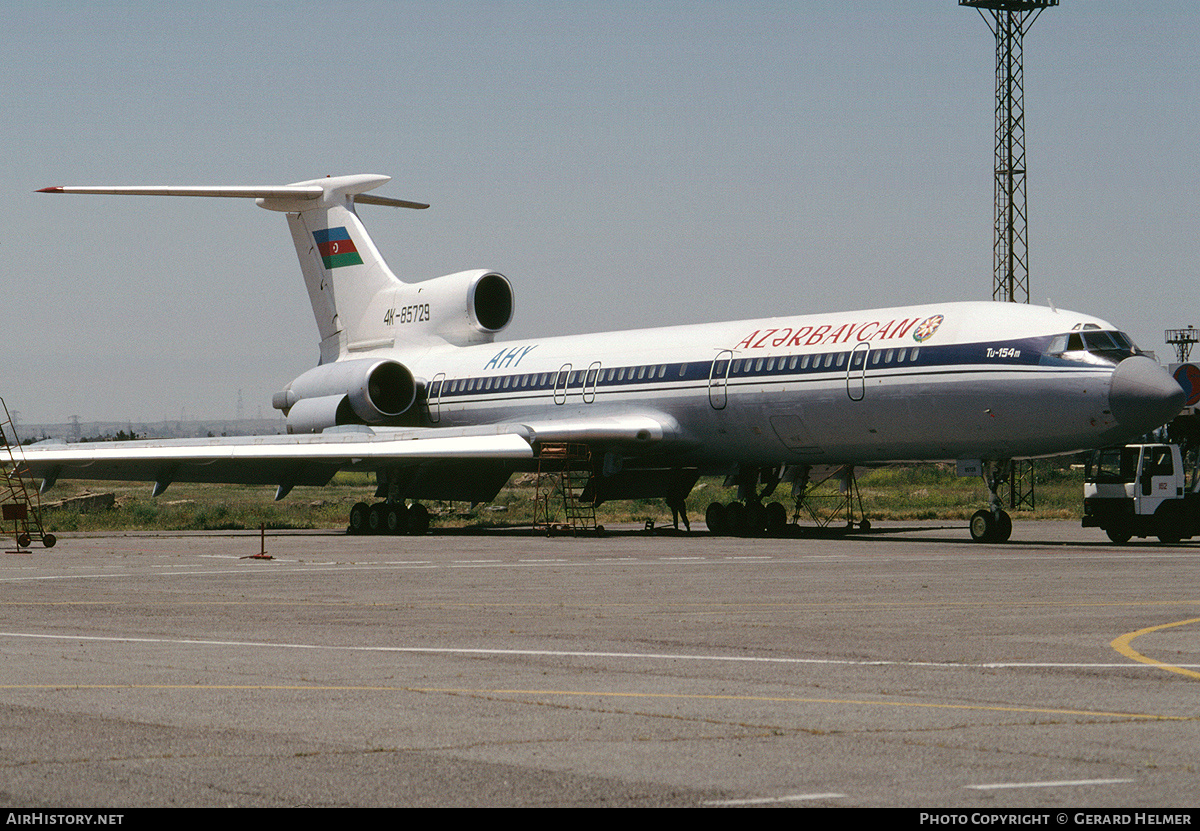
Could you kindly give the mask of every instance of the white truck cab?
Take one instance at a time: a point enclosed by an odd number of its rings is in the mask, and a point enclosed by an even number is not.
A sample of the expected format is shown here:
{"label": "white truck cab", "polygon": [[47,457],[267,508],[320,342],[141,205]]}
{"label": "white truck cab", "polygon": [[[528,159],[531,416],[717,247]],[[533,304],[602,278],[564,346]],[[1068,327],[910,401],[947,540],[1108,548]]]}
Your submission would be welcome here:
{"label": "white truck cab", "polygon": [[1179,445],[1151,443],[1101,449],[1095,452],[1087,467],[1084,485],[1084,510],[1083,527],[1101,527],[1115,544],[1125,543],[1132,537],[1157,536],[1161,542],[1173,543],[1200,533],[1200,478],[1193,473],[1193,484],[1189,491],[1183,457]]}

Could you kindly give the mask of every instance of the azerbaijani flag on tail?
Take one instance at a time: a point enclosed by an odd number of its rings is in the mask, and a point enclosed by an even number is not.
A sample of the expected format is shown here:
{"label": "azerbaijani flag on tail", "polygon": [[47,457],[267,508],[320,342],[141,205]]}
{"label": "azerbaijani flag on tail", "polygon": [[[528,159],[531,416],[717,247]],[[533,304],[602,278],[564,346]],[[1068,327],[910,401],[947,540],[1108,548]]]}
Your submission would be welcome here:
{"label": "azerbaijani flag on tail", "polygon": [[324,263],[325,268],[330,269],[364,263],[355,245],[344,226],[325,229],[315,230],[313,235]]}

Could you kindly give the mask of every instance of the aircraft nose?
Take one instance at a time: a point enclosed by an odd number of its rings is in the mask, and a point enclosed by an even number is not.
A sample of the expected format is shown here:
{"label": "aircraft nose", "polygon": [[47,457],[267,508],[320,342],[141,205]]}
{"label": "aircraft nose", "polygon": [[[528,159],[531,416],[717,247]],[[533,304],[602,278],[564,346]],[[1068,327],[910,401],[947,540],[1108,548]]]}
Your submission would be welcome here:
{"label": "aircraft nose", "polygon": [[1109,395],[1110,409],[1122,431],[1132,437],[1161,426],[1171,419],[1182,409],[1185,399],[1184,391],[1165,370],[1154,361],[1144,356],[1132,356],[1120,361],[1113,373]]}

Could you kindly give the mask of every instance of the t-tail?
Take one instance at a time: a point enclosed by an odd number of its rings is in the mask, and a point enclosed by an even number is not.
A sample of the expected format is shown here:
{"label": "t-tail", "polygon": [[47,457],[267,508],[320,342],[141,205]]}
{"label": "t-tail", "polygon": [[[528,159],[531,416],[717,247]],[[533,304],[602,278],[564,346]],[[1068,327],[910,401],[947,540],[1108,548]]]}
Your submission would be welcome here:
{"label": "t-tail", "polygon": [[286,213],[320,337],[320,364],[364,356],[377,350],[439,341],[460,345],[490,341],[511,321],[513,306],[512,288],[504,276],[484,269],[462,272],[418,283],[405,283],[395,276],[372,241],[355,210],[356,204],[425,209],[429,205],[366,193],[390,181],[390,176],[359,174],[304,181],[281,186],[171,186],[51,187],[39,191],[55,193],[253,198],[260,207]]}

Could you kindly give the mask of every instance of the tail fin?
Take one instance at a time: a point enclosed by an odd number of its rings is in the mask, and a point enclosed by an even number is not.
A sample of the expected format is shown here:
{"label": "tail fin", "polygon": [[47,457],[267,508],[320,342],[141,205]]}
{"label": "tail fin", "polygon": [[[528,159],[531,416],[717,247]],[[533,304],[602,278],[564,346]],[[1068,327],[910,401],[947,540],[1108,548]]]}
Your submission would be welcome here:
{"label": "tail fin", "polygon": [[171,186],[131,187],[47,187],[38,192],[129,195],[196,196],[255,198],[260,207],[287,213],[289,225],[310,298],[321,341],[321,363],[328,363],[346,355],[352,348],[363,349],[390,336],[382,315],[369,312],[391,306],[393,293],[404,284],[390,271],[355,212],[354,203],[423,209],[429,205],[366,194],[391,180],[389,176],[361,174],[305,181],[282,186],[182,187]]}

